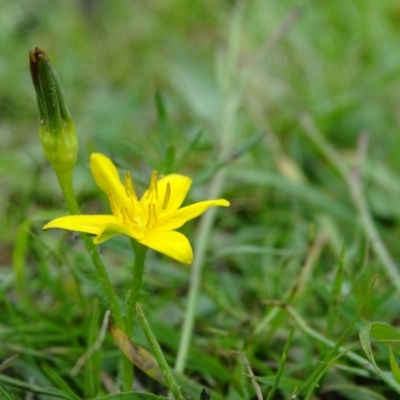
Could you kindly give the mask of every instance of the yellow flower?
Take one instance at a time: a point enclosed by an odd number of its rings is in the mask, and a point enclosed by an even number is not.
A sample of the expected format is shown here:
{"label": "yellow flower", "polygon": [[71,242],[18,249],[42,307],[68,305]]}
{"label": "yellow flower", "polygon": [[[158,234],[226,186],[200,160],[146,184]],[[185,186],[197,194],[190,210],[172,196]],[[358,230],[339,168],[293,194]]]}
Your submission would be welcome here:
{"label": "yellow flower", "polygon": [[229,202],[224,199],[202,201],[179,209],[191,185],[191,179],[178,174],[170,174],[158,180],[157,172],[153,172],[148,189],[139,200],[135,192],[130,172],[125,172],[123,185],[121,182],[117,169],[109,158],[99,153],[94,153],[91,157],[90,166],[92,174],[98,186],[108,195],[113,215],[78,215],[56,218],[45,225],[42,229],[59,228],[88,233],[96,235],[93,243],[98,244],[118,234],[125,234],[135,239],[142,244],[167,255],[184,264],[191,264],[193,257],[192,248],[187,238],[182,234],[175,231],[188,221],[204,213],[211,206],[229,206]]}

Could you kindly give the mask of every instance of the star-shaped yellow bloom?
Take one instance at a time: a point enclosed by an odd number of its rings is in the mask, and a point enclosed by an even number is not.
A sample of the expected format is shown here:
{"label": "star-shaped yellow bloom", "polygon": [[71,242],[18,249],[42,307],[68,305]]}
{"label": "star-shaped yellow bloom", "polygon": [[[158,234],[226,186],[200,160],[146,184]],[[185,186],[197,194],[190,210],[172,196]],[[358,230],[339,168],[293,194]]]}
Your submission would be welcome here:
{"label": "star-shaped yellow bloom", "polygon": [[139,200],[135,192],[131,176],[127,171],[124,176],[124,184],[121,183],[118,171],[110,159],[98,152],[91,155],[90,166],[92,174],[98,186],[108,195],[113,215],[78,215],[56,218],[45,225],[42,229],[58,228],[88,233],[96,235],[93,243],[98,244],[118,234],[125,234],[135,239],[142,244],[167,255],[183,264],[191,264],[193,257],[192,248],[187,238],[182,234],[175,231],[188,221],[202,214],[211,206],[229,206],[229,202],[224,199],[202,201],[179,209],[184,200],[191,185],[191,179],[178,174],[170,174],[158,180],[157,172],[153,172],[148,189]]}

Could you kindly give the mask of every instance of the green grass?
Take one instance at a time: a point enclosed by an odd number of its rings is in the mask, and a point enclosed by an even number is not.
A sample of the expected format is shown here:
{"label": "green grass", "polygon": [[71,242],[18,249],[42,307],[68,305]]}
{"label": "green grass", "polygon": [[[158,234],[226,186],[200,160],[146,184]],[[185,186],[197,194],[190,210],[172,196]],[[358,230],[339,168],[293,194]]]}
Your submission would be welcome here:
{"label": "green grass", "polygon": [[[246,2],[222,1],[31,1],[23,6],[12,0],[0,2],[0,190],[0,399],[93,399],[108,396],[108,400],[167,397],[167,390],[144,374],[136,373],[135,389],[153,395],[118,395],[122,382],[120,352],[109,333],[77,372],[71,373],[78,360],[98,339],[107,305],[90,260],[78,235],[56,230],[42,232],[42,226],[53,217],[68,214],[55,177],[44,156],[37,134],[39,122],[34,89],[29,76],[28,52],[37,46],[46,50],[62,82],[79,137],[80,151],[74,174],[74,188],[83,213],[108,213],[108,200],[96,186],[88,168],[90,154],[96,150],[112,158],[121,170],[130,170],[140,194],[145,189],[152,170],[190,175],[194,182],[186,203],[220,196],[231,201],[231,208],[218,208],[181,228],[194,245],[196,259],[190,268],[152,251],[148,251],[140,303],[170,367],[177,365],[176,379],[186,399],[199,399],[203,386],[211,391],[211,400],[258,399],[254,385],[258,385],[264,399],[289,399],[292,394],[308,399],[400,399],[398,360],[400,275],[400,138],[399,134],[400,52],[400,7],[396,0],[367,0],[322,2],[254,0]],[[98,247],[119,297],[126,297],[133,256],[129,240],[119,235]],[[133,344],[153,351],[138,323]],[[180,347],[183,326],[192,333],[188,355]],[[189,303],[196,307],[194,326],[187,322],[186,310]],[[197,270],[198,296],[188,289]]]}

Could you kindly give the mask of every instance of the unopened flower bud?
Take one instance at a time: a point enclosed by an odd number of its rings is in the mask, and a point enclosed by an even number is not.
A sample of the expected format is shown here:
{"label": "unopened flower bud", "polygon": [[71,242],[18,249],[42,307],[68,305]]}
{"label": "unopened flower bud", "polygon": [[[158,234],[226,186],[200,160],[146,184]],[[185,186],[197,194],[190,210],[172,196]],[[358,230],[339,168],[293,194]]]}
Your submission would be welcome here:
{"label": "unopened flower bud", "polygon": [[31,77],[35,88],[40,117],[40,124],[39,135],[46,156],[56,172],[72,171],[76,161],[78,149],[78,142],[74,122],[68,109],[60,81],[45,52],[36,47],[35,50],[29,52]]}

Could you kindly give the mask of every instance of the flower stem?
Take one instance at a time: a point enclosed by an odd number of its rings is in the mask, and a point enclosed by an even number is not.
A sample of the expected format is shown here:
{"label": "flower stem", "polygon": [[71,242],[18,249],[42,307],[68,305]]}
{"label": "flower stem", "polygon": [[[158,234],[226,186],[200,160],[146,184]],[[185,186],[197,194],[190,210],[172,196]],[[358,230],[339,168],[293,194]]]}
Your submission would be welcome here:
{"label": "flower stem", "polygon": [[[123,319],[119,302],[113,286],[106,269],[102,261],[98,251],[91,239],[86,234],[82,233],[81,237],[88,252],[96,272],[97,279],[106,297],[108,306],[115,324],[120,330],[125,330],[125,323]],[[77,215],[81,213],[73,190],[72,179],[72,171],[60,170],[55,170],[56,176],[58,181],[70,214]],[[132,365],[125,355],[122,354],[122,377],[124,390],[128,391],[132,390],[133,374],[133,370]]]}
{"label": "flower stem", "polygon": [[149,344],[153,351],[154,357],[155,357],[164,376],[168,386],[171,391],[174,395],[175,399],[184,400],[184,398],[176,381],[172,374],[168,364],[165,358],[161,348],[153,332],[141,307],[139,301],[136,304],[136,310],[138,319],[145,334]]}
{"label": "flower stem", "polygon": [[138,302],[140,294],[142,284],[144,268],[144,261],[147,253],[148,247],[141,244],[135,240],[131,239],[131,244],[134,251],[135,257],[132,274],[132,281],[130,290],[128,292],[126,300],[126,333],[131,340],[134,330],[134,326],[136,315],[136,303]]}
{"label": "flower stem", "polygon": [[[144,268],[144,261],[148,248],[142,245],[135,240],[131,240],[131,244],[134,251],[135,257],[132,274],[132,280],[131,287],[127,294],[126,301],[126,309],[125,332],[128,338],[132,340],[136,315],[136,304],[139,298],[142,284]],[[125,390],[131,390],[133,383],[134,375],[133,370],[134,372],[133,366],[129,360],[130,375],[125,375],[124,378],[123,386]],[[127,360],[124,356],[125,361]]]}
{"label": "flower stem", "polygon": [[[124,325],[118,300],[106,269],[96,248],[92,240],[85,234],[81,234],[81,237],[88,252],[97,274],[97,278],[102,288],[107,300],[108,306],[110,309],[113,320],[114,319],[116,326],[123,329]],[[72,182],[72,172],[56,171],[56,175],[68,209],[71,215],[81,214],[73,189]]]}

